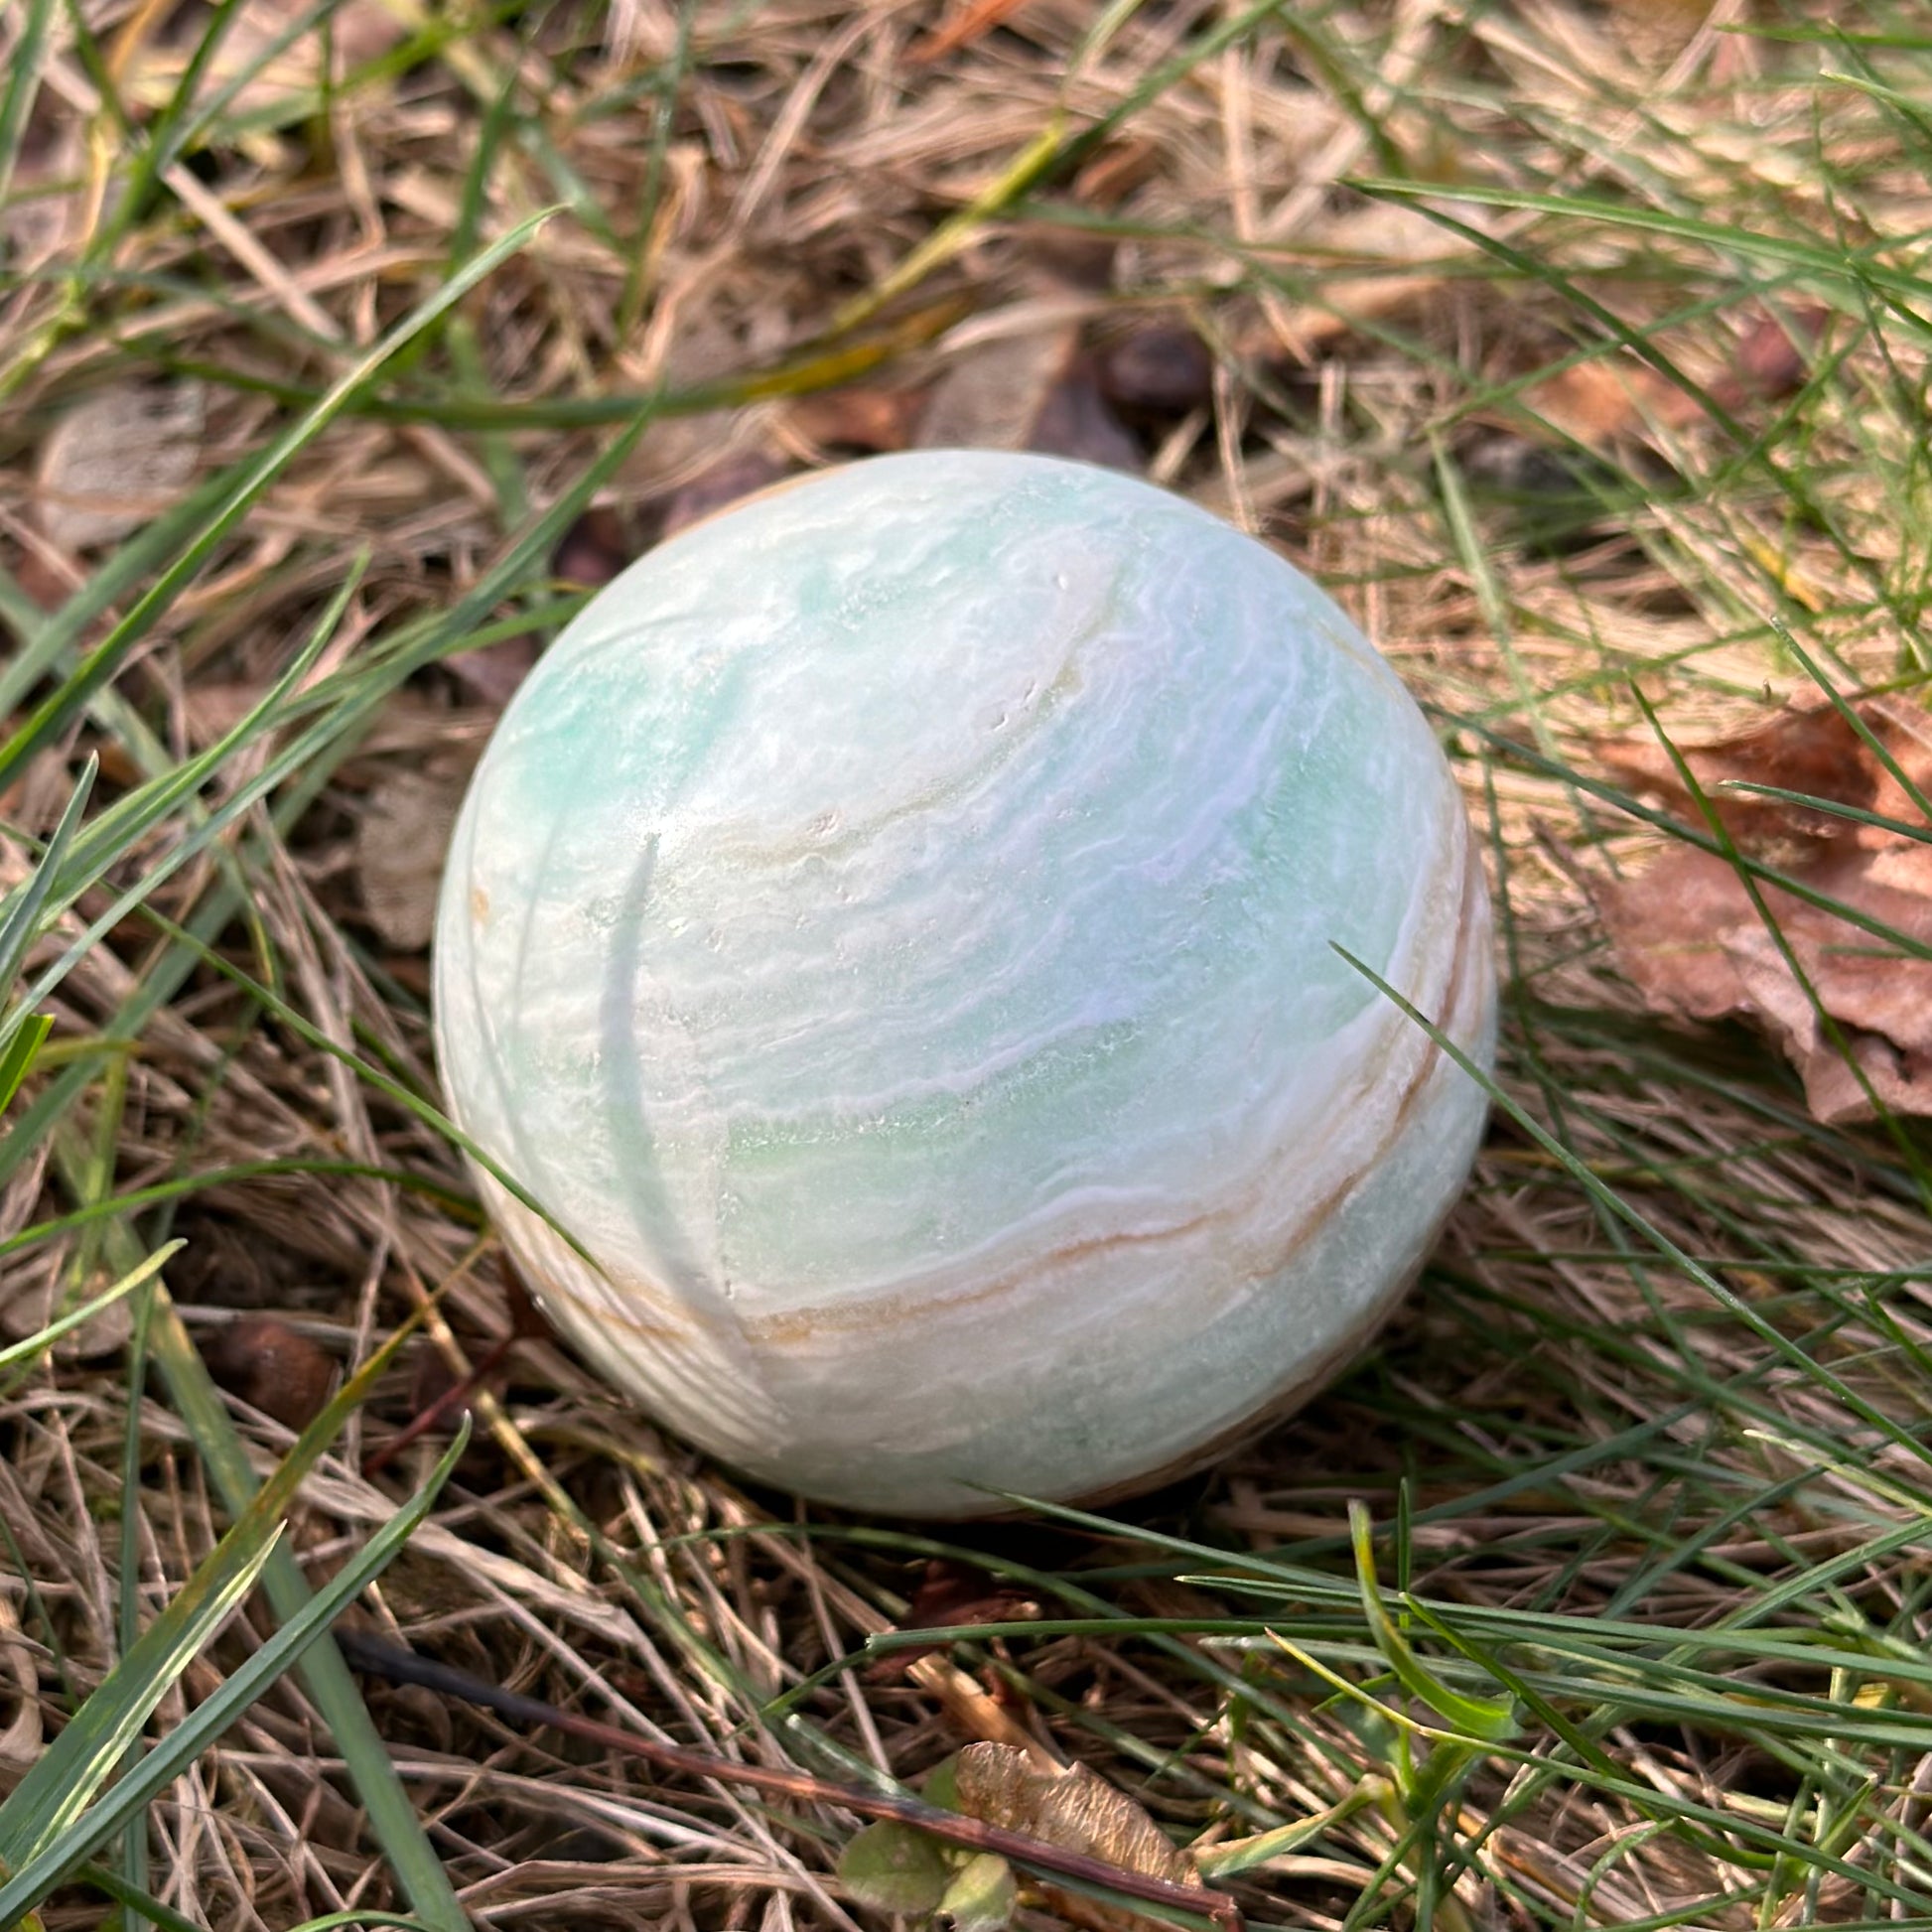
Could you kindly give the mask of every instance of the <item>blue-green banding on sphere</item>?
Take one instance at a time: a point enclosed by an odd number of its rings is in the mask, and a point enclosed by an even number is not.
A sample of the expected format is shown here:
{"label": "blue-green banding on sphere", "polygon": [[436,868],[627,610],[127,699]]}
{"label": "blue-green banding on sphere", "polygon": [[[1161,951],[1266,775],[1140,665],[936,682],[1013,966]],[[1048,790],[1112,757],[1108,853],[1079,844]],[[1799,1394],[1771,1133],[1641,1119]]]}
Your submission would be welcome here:
{"label": "blue-green banding on sphere", "polygon": [[445,1081],[457,1120],[602,1266],[597,1272],[492,1182],[485,1187],[503,1234],[565,1331],[692,1440],[764,1478],[856,1505],[942,1513],[984,1506],[985,1488],[1060,1497],[1110,1491],[1182,1464],[1346,1356],[1420,1259],[1472,1157],[1482,1096],[1336,949],[1365,960],[1474,1050],[1486,1053],[1493,994],[1482,887],[1453,781],[1413,700],[1331,601],[1270,551],[1174,496],[1107,472],[1035,457],[938,452],[852,465],[759,498],[661,545],[599,595],[536,668],[493,737],[460,821],[440,911],[435,1000]]}

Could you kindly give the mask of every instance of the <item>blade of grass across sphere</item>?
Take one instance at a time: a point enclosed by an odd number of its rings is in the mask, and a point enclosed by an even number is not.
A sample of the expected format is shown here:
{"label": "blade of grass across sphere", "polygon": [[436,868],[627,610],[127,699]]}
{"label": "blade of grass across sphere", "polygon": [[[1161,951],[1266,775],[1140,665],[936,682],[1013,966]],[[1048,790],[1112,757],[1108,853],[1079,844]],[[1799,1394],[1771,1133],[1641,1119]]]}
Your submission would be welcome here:
{"label": "blade of grass across sphere", "polygon": [[518,251],[550,216],[548,209],[519,223],[477,256],[341,375],[317,401],[261,454],[247,461],[188,546],[60,687],[40,705],[0,751],[0,785],[4,785],[68,723],[90,694],[117,672],[124,659],[202,567],[225,533],[245,515],[276,476],[362,390],[390,357],[439,318],[503,261]]}

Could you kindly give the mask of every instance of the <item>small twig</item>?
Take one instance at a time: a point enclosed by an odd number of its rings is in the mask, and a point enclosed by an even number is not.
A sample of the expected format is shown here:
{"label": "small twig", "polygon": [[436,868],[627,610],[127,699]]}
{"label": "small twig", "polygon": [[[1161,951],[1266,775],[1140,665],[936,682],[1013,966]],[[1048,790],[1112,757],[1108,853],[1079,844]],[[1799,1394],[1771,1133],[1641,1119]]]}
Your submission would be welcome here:
{"label": "small twig", "polygon": [[1204,1916],[1224,1932],[1243,1932],[1239,1907],[1232,1895],[1124,1869],[1097,1859],[914,1799],[842,1785],[802,1772],[750,1765],[695,1749],[655,1741],[517,1693],[406,1650],[339,1628],[335,1639],[351,1668],[389,1682],[417,1686],[486,1708],[520,1725],[549,1726],[668,1771],[748,1786],[803,1802],[831,1805],[865,1818],[901,1823],[970,1850],[1006,1857],[1035,1869],[1148,1902]]}

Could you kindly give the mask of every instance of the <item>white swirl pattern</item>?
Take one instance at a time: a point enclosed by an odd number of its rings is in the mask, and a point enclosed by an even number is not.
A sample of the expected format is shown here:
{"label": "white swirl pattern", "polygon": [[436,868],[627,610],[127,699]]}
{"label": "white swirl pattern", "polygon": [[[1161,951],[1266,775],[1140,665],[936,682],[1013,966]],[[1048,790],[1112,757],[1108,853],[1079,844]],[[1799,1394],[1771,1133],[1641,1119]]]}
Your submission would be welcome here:
{"label": "white swirl pattern", "polygon": [[851,1505],[936,1515],[985,1509],[987,1488],[1054,1498],[1116,1492],[1186,1465],[1346,1359],[1414,1272],[1466,1173],[1484,1113],[1480,1090],[1335,952],[1361,956],[1478,1056],[1490,1053],[1494,992],[1484,892],[1457,790],[1414,701],[1333,603],[1271,552],[1173,496],[1115,475],[1043,458],[947,452],[874,460],[779,489],[677,536],[605,589],[544,658],[500,723],[461,815],[439,914],[435,1010],[454,1116],[601,1263],[601,1273],[486,1178],[495,1223],[563,1330],[692,1442],[767,1480]]}

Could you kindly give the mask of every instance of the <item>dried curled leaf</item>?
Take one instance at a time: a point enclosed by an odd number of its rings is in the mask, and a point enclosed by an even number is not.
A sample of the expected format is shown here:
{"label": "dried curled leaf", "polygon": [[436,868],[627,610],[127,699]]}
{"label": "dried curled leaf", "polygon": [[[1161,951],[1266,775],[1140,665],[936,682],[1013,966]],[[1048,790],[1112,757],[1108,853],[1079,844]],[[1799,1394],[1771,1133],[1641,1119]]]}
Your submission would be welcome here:
{"label": "dried curled leaf", "polygon": [[[1763,1026],[1799,1069],[1813,1115],[1838,1124],[1873,1116],[1873,1098],[1890,1112],[1932,1114],[1932,960],[1774,886],[1758,889],[1777,935],[1758,911],[1735,868],[1715,854],[1684,848],[1667,854],[1633,880],[1599,886],[1597,898],[1624,970],[1654,1010],[1691,1020],[1746,1019]],[[1932,946],[1932,846],[1901,842],[1893,850],[1846,852],[1803,869],[1806,885],[1912,943]],[[1831,1036],[1823,1015],[1829,1015],[1846,1041],[1844,1050]],[[1792,970],[1793,959],[1812,993]]]}
{"label": "dried curled leaf", "polygon": [[1528,387],[1522,394],[1525,406],[1561,433],[1589,448],[1601,450],[1625,436],[1639,432],[1649,421],[1682,422],[1691,414],[1684,393],[1650,367],[1628,356],[1581,361]]}
{"label": "dried curled leaf", "polygon": [[196,475],[206,423],[206,394],[201,384],[190,379],[163,387],[130,381],[102,388],[56,422],[39,451],[34,483],[34,503],[40,526],[52,542],[72,551],[116,543],[176,501]]}
{"label": "dried curled leaf", "polygon": [[387,946],[401,953],[427,950],[433,935],[443,863],[460,806],[467,772],[456,764],[435,764],[419,769],[400,769],[386,773],[364,802],[353,837],[354,866],[366,917]]}
{"label": "dried curled leaf", "polygon": [[[1922,823],[1923,815],[1908,791],[1844,713],[1829,704],[1786,707],[1761,726],[1715,743],[1677,748],[1696,784],[1732,836],[1748,846],[1794,837],[1879,846],[1898,836],[1840,813],[1766,797],[1734,786],[1771,786],[1907,824]],[[1630,788],[1658,797],[1695,824],[1703,817],[1671,752],[1653,738],[1602,741],[1594,748],[1601,763]],[[1893,700],[1866,700],[1854,708],[1858,718],[1922,796],[1932,784],[1932,719],[1916,707]]]}
{"label": "dried curled leaf", "polygon": [[961,356],[931,390],[915,441],[919,448],[978,448],[1032,450],[1138,473],[1143,464],[1139,444],[1112,412],[1102,391],[1093,359],[1080,347],[1077,328],[1049,325],[981,344]]}
{"label": "dried curled leaf", "polygon": [[[953,1786],[961,1812],[1096,1860],[1118,1868],[1189,1886],[1200,1882],[1192,1861],[1170,1840],[1144,1808],[1125,1793],[1082,1765],[1058,1774],[1040,1771],[1023,1751],[1008,1745],[978,1741],[961,1750],[954,1761]],[[1055,1912],[1096,1932],[1121,1932],[1150,1923],[1142,1916],[1051,1887],[1045,1892]]]}
{"label": "dried curled leaf", "polygon": [[[1932,723],[1921,710],[1896,700],[1866,700],[1849,717],[1833,707],[1788,708],[1749,732],[1681,752],[1684,769],[1661,744],[1625,742],[1599,748],[1603,762],[1628,784],[1661,797],[1689,819],[1700,815],[1684,770],[1740,848],[1774,851],[1780,870],[1826,902],[1767,884],[1753,897],[1737,867],[1717,854],[1687,847],[1670,852],[1633,879],[1598,884],[1594,895],[1624,970],[1654,1011],[1693,1021],[1744,1019],[1763,1027],[1799,1068],[1811,1112],[1830,1123],[1869,1118],[1876,1109],[1932,1114],[1932,963],[1914,950],[1932,944],[1932,845],[1911,834],[1927,820],[1921,801],[1932,778]],[[1820,801],[1817,805],[1729,786],[1766,786]]]}

